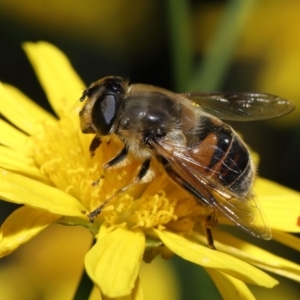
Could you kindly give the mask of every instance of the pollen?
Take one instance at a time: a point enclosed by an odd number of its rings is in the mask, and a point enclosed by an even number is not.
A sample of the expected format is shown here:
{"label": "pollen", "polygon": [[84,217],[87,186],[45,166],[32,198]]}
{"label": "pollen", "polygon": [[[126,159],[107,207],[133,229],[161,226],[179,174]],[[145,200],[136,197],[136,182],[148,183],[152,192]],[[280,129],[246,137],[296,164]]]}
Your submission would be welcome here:
{"label": "pollen", "polygon": [[[103,161],[100,154],[96,159],[92,158],[88,151],[89,147],[89,140],[81,136],[80,129],[76,127],[72,121],[67,118],[63,118],[54,125],[50,126],[45,124],[39,128],[38,132],[32,137],[33,153],[36,162],[42,171],[51,181],[53,185],[77,198],[89,211],[92,205],[97,205],[102,201],[98,198],[104,195],[103,191],[108,189],[103,189],[102,168]],[[92,184],[97,181],[97,185]]]}

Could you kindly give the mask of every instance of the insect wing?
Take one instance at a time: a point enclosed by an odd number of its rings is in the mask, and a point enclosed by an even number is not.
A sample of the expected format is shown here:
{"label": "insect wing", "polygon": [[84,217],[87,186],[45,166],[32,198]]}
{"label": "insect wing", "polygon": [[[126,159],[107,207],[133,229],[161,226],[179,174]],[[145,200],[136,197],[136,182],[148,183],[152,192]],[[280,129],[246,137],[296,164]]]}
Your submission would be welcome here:
{"label": "insect wing", "polygon": [[262,212],[253,198],[251,198],[244,200],[238,199],[234,194],[213,182],[199,171],[199,162],[187,155],[184,147],[179,147],[175,145],[169,144],[161,140],[152,144],[156,149],[170,164],[173,170],[188,186],[192,187],[194,195],[205,204],[214,207],[222,213],[229,219],[240,227],[254,236],[268,240],[272,238],[272,234],[270,229]]}
{"label": "insect wing", "polygon": [[211,93],[192,92],[181,94],[195,103],[200,105],[203,110],[221,119],[237,121],[249,121],[270,119],[279,117],[287,114],[293,111],[295,107],[293,104],[286,100],[277,96],[271,94],[255,93],[243,93],[235,92],[229,93],[215,92]]}
{"label": "insect wing", "polygon": [[249,198],[243,201],[235,197],[232,197],[229,199],[224,198],[217,192],[212,194],[215,196],[213,197],[214,201],[213,205],[219,209],[225,216],[240,227],[257,237],[267,240],[270,240],[272,237],[272,233],[270,228],[266,221],[266,217],[264,217],[262,211],[259,207],[257,202],[253,198]]}

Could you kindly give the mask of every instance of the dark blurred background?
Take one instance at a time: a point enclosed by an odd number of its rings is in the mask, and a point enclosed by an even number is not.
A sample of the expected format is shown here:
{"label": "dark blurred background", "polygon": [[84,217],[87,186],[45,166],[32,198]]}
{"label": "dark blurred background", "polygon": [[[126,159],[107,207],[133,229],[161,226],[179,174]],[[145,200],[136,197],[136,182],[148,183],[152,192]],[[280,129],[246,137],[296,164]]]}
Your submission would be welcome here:
{"label": "dark blurred background", "polygon": [[[299,107],[300,103],[300,2],[289,0],[250,1],[174,0],[163,1],[157,0],[118,0],[110,1],[88,0],[67,1],[49,0],[20,0],[16,1],[0,0],[0,80],[16,86],[46,109],[51,110],[46,98],[21,47],[22,42],[43,40],[53,43],[64,52],[87,85],[99,78],[109,75],[119,75],[129,77],[132,82],[147,83],[164,87],[179,92],[191,90],[212,91],[244,91],[273,93],[288,99]],[[300,191],[300,125],[299,118],[300,110],[296,108],[292,115],[274,121],[246,123],[230,123],[243,135],[245,140],[260,157],[259,175]],[[207,290],[211,293],[212,284],[203,273],[200,281],[196,275],[188,280],[186,274],[193,274],[189,265],[177,262],[179,273],[184,274],[185,280],[182,290],[191,292],[181,299],[207,299]],[[209,299],[218,299],[217,291],[215,295]]]}

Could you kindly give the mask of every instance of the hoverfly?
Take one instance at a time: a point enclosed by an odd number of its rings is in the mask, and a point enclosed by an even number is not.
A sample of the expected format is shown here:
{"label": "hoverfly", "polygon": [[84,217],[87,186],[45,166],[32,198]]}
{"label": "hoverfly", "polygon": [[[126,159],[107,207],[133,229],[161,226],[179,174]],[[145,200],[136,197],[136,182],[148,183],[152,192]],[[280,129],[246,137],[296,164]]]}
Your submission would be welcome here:
{"label": "hoverfly", "polygon": [[[155,156],[163,166],[170,178],[196,198],[200,204],[222,213],[231,221],[254,236],[265,239],[271,239],[272,234],[252,194],[252,187],[255,175],[255,168],[248,149],[243,141],[228,124],[224,123],[219,119],[242,121],[262,120],[279,117],[289,113],[294,109],[294,105],[287,101],[275,95],[258,93],[211,93],[191,92],[179,94],[155,86],[140,84],[129,84],[129,81],[121,77],[109,76],[92,83],[83,93],[80,101],[85,102],[80,114],[81,129],[83,133],[96,134],[90,146],[90,151],[93,156],[101,141],[101,136],[114,134],[118,136],[125,146],[115,157],[105,164],[105,169],[122,163],[129,152],[143,161],[134,182],[130,185],[151,180],[150,171],[150,161]],[[91,221],[111,199],[107,199],[99,208],[89,214]],[[206,229],[209,246],[214,248],[210,229],[208,225]]]}

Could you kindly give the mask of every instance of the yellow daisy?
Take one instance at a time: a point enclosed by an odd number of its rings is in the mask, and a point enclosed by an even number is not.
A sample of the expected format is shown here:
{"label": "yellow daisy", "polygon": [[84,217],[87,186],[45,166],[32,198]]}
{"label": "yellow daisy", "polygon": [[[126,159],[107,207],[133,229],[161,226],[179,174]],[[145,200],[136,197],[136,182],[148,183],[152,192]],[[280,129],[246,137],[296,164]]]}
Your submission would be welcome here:
{"label": "yellow daisy", "polygon": [[[150,261],[159,253],[166,259],[176,254],[187,260],[202,266],[213,279],[224,299],[254,299],[246,284],[253,284],[271,288],[278,282],[260,269],[262,269],[300,281],[300,266],[240,239],[218,228],[213,231],[216,250],[208,249],[205,234],[199,229],[198,220],[204,214],[203,210],[189,194],[172,182],[157,164],[157,175],[151,183],[134,185],[130,190],[118,196],[104,208],[92,224],[87,215],[115,191],[129,184],[135,176],[139,163],[132,158],[132,163],[124,167],[103,172],[102,165],[115,155],[122,145],[115,137],[109,143],[105,139],[92,158],[89,152],[89,144],[94,136],[81,134],[78,114],[82,105],[77,101],[84,88],[84,84],[73,70],[67,58],[55,47],[45,42],[24,44],[24,48],[32,64],[58,118],[46,112],[14,87],[4,84],[0,85],[1,113],[10,123],[0,119],[0,198],[6,201],[24,204],[7,218],[1,228],[0,256],[6,256],[40,232],[52,223],[85,226],[94,236],[97,243],[86,253],[85,266],[89,275],[104,296],[112,298],[125,297],[129,299],[144,299],[139,278],[139,269],[142,260]],[[300,194],[259,177],[254,188],[262,209],[267,216],[273,231],[274,239],[300,251],[299,239],[287,232],[299,232]],[[98,185],[92,184],[100,178]]]}

